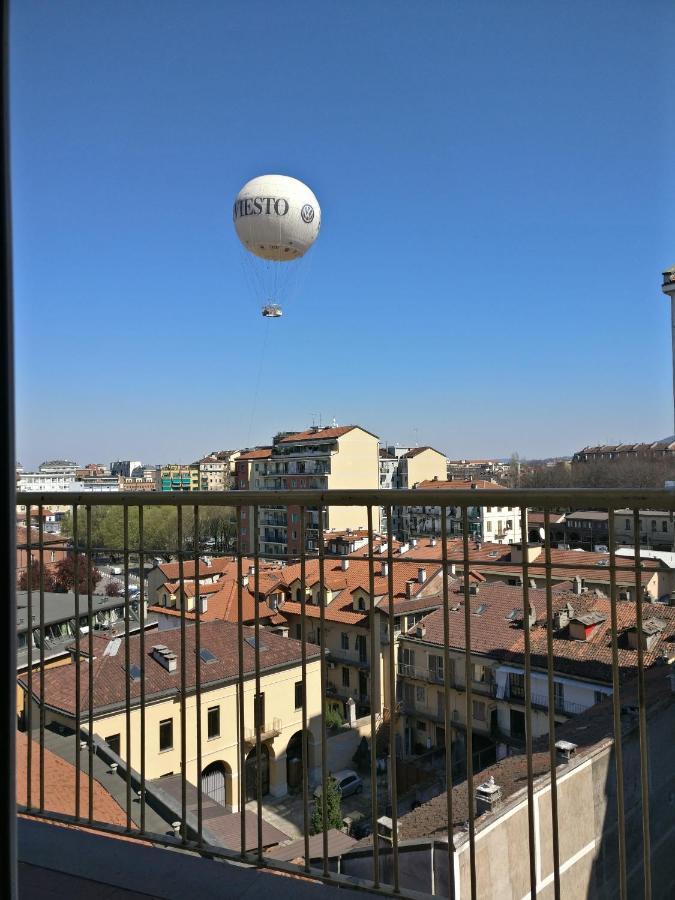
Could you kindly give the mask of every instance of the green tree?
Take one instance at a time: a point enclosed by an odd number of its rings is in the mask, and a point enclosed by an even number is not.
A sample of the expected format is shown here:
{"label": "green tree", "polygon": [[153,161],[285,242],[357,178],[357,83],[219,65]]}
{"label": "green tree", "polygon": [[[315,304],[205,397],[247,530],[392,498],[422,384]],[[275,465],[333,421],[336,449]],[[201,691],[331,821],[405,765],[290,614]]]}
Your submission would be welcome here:
{"label": "green tree", "polygon": [[[343,827],[343,820],[341,804],[341,795],[339,791],[336,779],[329,775],[326,785],[326,791],[327,829],[339,829]],[[310,826],[313,834],[317,834],[323,831],[323,794],[320,794],[315,803],[311,818]]]}

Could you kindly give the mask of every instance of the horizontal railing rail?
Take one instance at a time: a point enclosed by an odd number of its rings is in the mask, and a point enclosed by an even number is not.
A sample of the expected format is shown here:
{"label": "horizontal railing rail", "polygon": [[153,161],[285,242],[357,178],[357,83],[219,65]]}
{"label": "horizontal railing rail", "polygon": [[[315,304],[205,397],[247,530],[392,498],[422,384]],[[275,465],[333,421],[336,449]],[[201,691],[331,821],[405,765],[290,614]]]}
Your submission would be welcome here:
{"label": "horizontal railing rail", "polygon": [[[488,738],[509,729],[497,716],[503,704],[485,702],[497,692],[494,682],[474,682],[475,652],[488,657],[485,644],[475,651],[475,637],[485,610],[471,613],[484,600],[472,577],[478,562],[469,511],[477,506],[476,490],[317,490],[180,492],[18,492],[17,503],[37,512],[37,524],[16,547],[29,560],[24,569],[27,628],[38,635],[21,649],[27,660],[19,685],[25,699],[20,724],[27,730],[25,813],[50,818],[45,752],[60,752],[75,765],[73,822],[105,828],[95,809],[95,781],[114,790],[127,823],[123,833],[157,841],[156,812],[147,803],[149,784],[161,775],[164,795],[174,784],[179,845],[208,852],[205,834],[214,835],[214,802],[234,814],[239,847],[222,849],[246,864],[288,870],[267,853],[269,826],[280,821],[267,798],[292,792],[294,821],[301,821],[303,873],[328,882],[414,897],[420,886],[401,862],[399,820],[412,800],[398,791],[413,778],[397,779],[397,762],[407,748],[434,743],[446,771],[445,824],[454,823],[453,773],[465,774],[466,827],[448,843],[438,864],[449,897],[479,897],[476,848],[480,834],[474,773],[497,754]],[[644,576],[660,564],[645,560],[638,546],[633,557],[618,557],[613,536],[614,511],[630,509],[634,530],[642,508],[675,511],[675,490],[481,489],[479,505],[507,507],[526,536],[528,508],[545,510],[545,538],[537,555],[479,561],[482,568],[518,570],[520,610],[529,608],[534,573],[543,583],[534,623],[526,615],[513,630],[513,643],[522,641],[523,691],[511,711],[513,733],[524,734],[528,872],[531,897],[551,882],[556,900],[561,897],[561,874],[576,862],[563,859],[558,814],[556,714],[578,715],[584,708],[560,698],[555,689],[554,585],[566,571],[602,572],[610,605],[610,627],[602,658],[611,678],[615,774],[612,834],[617,847],[617,896],[629,897],[620,694],[624,647],[619,648],[619,602],[625,624],[628,604],[639,634],[643,630]],[[350,726],[366,737],[362,806],[373,830],[367,866],[356,881],[335,872],[327,792],[332,762]],[[163,613],[177,628],[150,632],[146,604],[154,602],[157,586],[151,559],[166,559],[180,595],[212,569],[204,556],[215,538],[206,530],[207,510],[227,508],[236,521],[226,538],[232,542],[228,571],[235,600],[215,640],[211,594],[200,603]],[[407,638],[394,627],[406,598],[396,567],[410,563],[436,565],[437,647],[445,671],[400,663],[399,643]],[[326,552],[331,533],[311,527],[342,506],[362,509],[354,524],[368,539],[351,560],[365,568],[355,585],[373,600],[357,611],[351,598],[334,616],[330,603],[313,606],[306,601],[309,584],[323,598],[329,582],[335,595],[352,587],[346,566],[335,581],[337,555]],[[604,509],[609,515],[607,567],[551,558],[549,518],[560,508]],[[67,620],[82,623],[72,636],[72,661],[50,671],[47,667],[50,551],[60,547],[72,554],[74,568]],[[642,876],[646,896],[651,891],[651,848],[645,676],[647,643],[639,639],[631,671],[637,674],[641,808],[632,817],[642,825]],[[117,623],[116,639],[103,643],[95,628],[93,571],[104,552],[121,558],[123,619]],[[398,552],[393,522],[403,519],[401,507],[455,508],[461,520],[461,534],[448,534],[447,516],[440,515],[439,540]],[[284,618],[284,602],[274,609],[259,602],[272,583],[266,563],[291,562],[301,599]],[[533,740],[548,740],[549,814],[536,808]],[[339,629],[354,625],[367,642],[367,652],[326,650],[327,623]],[[59,542],[45,541],[44,509],[68,506],[70,533]],[[364,717],[338,728],[342,717],[329,714],[328,700],[345,694],[370,709]],[[122,764],[102,773],[94,740],[78,740],[84,732],[106,741]],[[416,685],[426,703],[397,699],[397,676],[421,679],[434,686]],[[544,884],[535,830],[548,820],[551,867]],[[150,526],[154,507],[172,507],[172,536],[160,539]],[[93,511],[117,508],[119,531],[98,535]],[[287,544],[278,507],[299,510],[293,549]],[[535,695],[530,686],[534,655],[538,672],[546,671],[547,693]],[[533,709],[547,712],[548,737],[533,732]],[[132,567],[139,573],[139,596],[131,600]],[[114,662],[110,682],[100,676],[108,658]],[[309,843],[312,827],[320,836],[320,850]],[[264,544],[280,545],[281,552],[263,553]],[[403,584],[420,584],[409,568]],[[342,673],[332,670],[342,661],[354,664]],[[380,509],[384,511],[385,534],[379,534]],[[533,646],[533,624],[543,639]],[[341,768],[356,764],[343,754]],[[462,693],[452,700],[446,685]]]}

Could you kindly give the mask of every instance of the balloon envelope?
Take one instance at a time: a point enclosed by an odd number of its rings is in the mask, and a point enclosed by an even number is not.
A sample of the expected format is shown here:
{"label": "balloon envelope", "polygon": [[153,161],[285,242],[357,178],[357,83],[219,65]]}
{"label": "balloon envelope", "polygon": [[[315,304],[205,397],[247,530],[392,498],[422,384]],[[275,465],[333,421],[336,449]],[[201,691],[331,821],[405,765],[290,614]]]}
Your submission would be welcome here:
{"label": "balloon envelope", "polygon": [[258,257],[278,262],[291,261],[302,257],[317,238],[321,222],[321,212],[316,196],[304,183],[292,177],[280,175],[264,175],[255,178],[245,184],[238,194],[234,204],[233,217],[238,237],[245,248]]}

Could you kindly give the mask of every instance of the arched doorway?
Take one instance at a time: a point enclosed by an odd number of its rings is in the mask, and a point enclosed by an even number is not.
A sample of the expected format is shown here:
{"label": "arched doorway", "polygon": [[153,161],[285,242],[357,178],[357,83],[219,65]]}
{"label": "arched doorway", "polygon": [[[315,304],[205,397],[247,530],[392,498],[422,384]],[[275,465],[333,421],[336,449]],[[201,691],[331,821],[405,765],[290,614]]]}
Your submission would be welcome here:
{"label": "arched doorway", "polygon": [[[246,800],[249,801],[257,799],[257,768],[256,749],[255,747],[247,754],[245,765],[246,789]],[[262,796],[268,795],[270,787],[270,775],[269,748],[263,743],[261,747],[260,761],[261,767]]]}
{"label": "arched doorway", "polygon": [[220,805],[227,806],[231,804],[231,799],[230,795],[231,787],[231,769],[226,763],[220,762],[214,762],[205,768],[202,773],[201,780],[201,789],[203,794],[205,794]]}
{"label": "arched doorway", "polygon": [[302,786],[303,739],[302,741],[302,731],[298,731],[293,735],[289,741],[286,752],[286,775],[288,790],[300,790]]}

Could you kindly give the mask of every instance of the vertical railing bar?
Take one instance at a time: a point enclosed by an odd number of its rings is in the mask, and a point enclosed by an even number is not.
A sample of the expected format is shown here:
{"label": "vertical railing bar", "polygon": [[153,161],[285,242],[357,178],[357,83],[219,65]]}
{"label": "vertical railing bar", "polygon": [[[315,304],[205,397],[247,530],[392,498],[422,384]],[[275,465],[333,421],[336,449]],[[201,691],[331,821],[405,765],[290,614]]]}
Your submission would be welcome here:
{"label": "vertical railing bar", "polygon": [[44,538],[43,527],[44,512],[42,502],[38,506],[38,541],[39,571],[40,575],[39,584],[40,643],[40,741],[39,764],[39,805],[40,813],[44,812],[45,749],[44,743],[45,739],[45,610]]}
{"label": "vertical railing bar", "polygon": [[642,823],[644,880],[644,900],[649,900],[652,894],[649,807],[649,785],[647,737],[647,719],[645,681],[644,673],[643,620],[642,604],[643,600],[640,548],[640,510],[634,509],[635,555],[635,596],[637,642],[638,676],[639,728]]}
{"label": "vertical railing bar", "polygon": [[33,620],[32,581],[33,577],[31,532],[32,528],[32,505],[27,505],[27,544],[26,551],[27,573],[27,622],[28,626],[27,633],[27,682],[28,690],[26,707],[27,751],[26,763],[27,767],[27,784],[26,805],[29,812],[32,807],[32,751],[33,737],[32,733],[33,717],[32,713],[34,703],[33,690]]}
{"label": "vertical railing bar", "polygon": [[608,509],[609,564],[610,586],[611,647],[612,659],[612,695],[617,808],[617,822],[619,857],[619,876],[620,900],[627,900],[627,872],[624,794],[623,756],[619,667],[616,564],[615,509]]}
{"label": "vertical railing bar", "polygon": [[323,530],[323,506],[320,502],[318,509],[318,549],[319,571],[319,622],[320,634],[319,638],[321,675],[321,757],[322,779],[322,840],[323,872],[324,876],[328,876],[328,823],[326,798],[328,774],[327,753],[327,735],[326,720],[327,704],[326,700],[327,682],[325,632],[325,600],[326,596],[325,577],[325,552]]}
{"label": "vertical railing bar", "polygon": [[145,833],[146,811],[145,784],[146,743],[145,676],[145,571],[144,546],[144,506],[139,504],[138,512],[139,532],[139,580],[140,586],[139,609],[140,630],[139,635],[140,698],[140,832]]}
{"label": "vertical railing bar", "polygon": [[[387,548],[388,570],[387,574],[388,582],[389,673],[390,715],[390,767],[392,838],[393,885],[395,893],[400,891],[399,853],[398,840],[398,803],[396,753],[396,681],[395,658],[395,627],[394,604],[393,547],[393,523],[392,518],[393,510],[390,504],[387,508],[387,518],[388,544]],[[378,823],[373,823],[375,828]]]}
{"label": "vertical railing bar", "polygon": [[203,800],[201,784],[202,762],[202,744],[201,671],[201,608],[200,585],[200,555],[199,532],[199,507],[196,503],[193,508],[194,573],[195,583],[195,680],[196,702],[197,771],[196,775],[197,793],[197,812],[198,828],[197,843],[200,848],[203,844]]}
{"label": "vertical railing bar", "polygon": [[450,900],[455,900],[456,892],[454,872],[453,797],[452,760],[450,684],[449,670],[450,666],[449,643],[449,589],[447,539],[447,506],[440,506],[441,520],[443,621],[444,718],[445,738],[446,810],[448,826],[448,876],[449,896]]}
{"label": "vertical railing bar", "polygon": [[186,771],[187,751],[186,712],[186,605],[183,550],[183,505],[177,504],[177,528],[178,550],[180,614],[180,659],[181,663],[180,676],[180,701],[181,757],[181,838],[184,845],[187,841],[187,775]]}
{"label": "vertical railing bar", "polygon": [[255,669],[255,696],[254,713],[256,753],[256,793],[257,815],[257,863],[262,864],[263,851],[262,822],[262,739],[261,735],[264,724],[261,720],[264,714],[261,696],[260,650],[259,646],[260,632],[259,595],[259,570],[260,564],[259,541],[259,507],[256,503],[254,507],[254,631],[255,645],[254,649]]}
{"label": "vertical railing bar", "polygon": [[79,550],[78,527],[78,505],[73,503],[72,513],[73,548],[74,556],[74,597],[75,619],[75,749],[75,816],[79,821],[81,808],[81,750],[80,746],[81,734],[81,686],[80,682],[81,672],[80,645],[80,602],[79,579]]}
{"label": "vertical railing bar", "polygon": [[[550,771],[551,811],[552,844],[554,885],[554,900],[560,900],[561,895],[560,880],[559,835],[557,781],[555,737],[556,733],[555,718],[553,639],[552,567],[550,535],[550,511],[547,507],[544,511],[546,599],[547,635],[548,715]],[[526,547],[525,540],[522,545]]]}
{"label": "vertical railing bar", "polygon": [[129,597],[129,512],[128,505],[125,501],[123,508],[123,543],[124,565],[124,628],[125,648],[124,652],[125,664],[125,716],[126,738],[126,765],[125,770],[126,792],[126,829],[130,832],[132,823],[131,812],[131,768],[132,764],[131,753],[131,690],[130,667],[130,620]]}
{"label": "vertical railing bar", "polygon": [[302,718],[302,761],[303,827],[304,849],[304,865],[305,871],[309,872],[310,868],[309,843],[309,799],[308,766],[307,715],[306,699],[307,695],[307,644],[306,621],[306,563],[305,540],[305,507],[300,507],[300,532],[301,548],[300,569],[301,591],[301,658],[302,702],[301,710]]}
{"label": "vertical railing bar", "polygon": [[530,618],[529,575],[527,511],[527,507],[521,507],[521,532],[523,599],[523,618],[525,661],[525,714],[526,736],[528,820],[529,870],[530,875],[531,897],[535,898],[537,894],[536,840],[534,822],[534,804],[532,744],[531,673],[530,638]]}
{"label": "vertical railing bar", "polygon": [[94,745],[93,713],[94,705],[94,679],[93,675],[94,663],[93,624],[93,597],[92,546],[92,509],[91,504],[87,504],[85,508],[86,513],[87,587],[88,652],[88,788],[88,822],[93,823],[94,809],[93,767]]}
{"label": "vertical railing bar", "polygon": [[371,808],[373,852],[373,884],[375,888],[379,887],[379,837],[376,825],[378,817],[377,774],[377,743],[376,739],[377,725],[377,719],[376,700],[379,696],[380,654],[377,649],[380,645],[379,624],[379,615],[377,623],[377,645],[376,638],[375,600],[374,573],[373,518],[372,507],[370,504],[367,509],[368,545],[369,610],[368,618],[370,634],[370,706],[371,746],[370,750],[371,778]]}
{"label": "vertical railing bar", "polygon": [[242,517],[242,510],[239,505],[236,510],[237,524],[237,624],[238,646],[238,725],[239,737],[238,748],[239,772],[238,783],[240,826],[240,854],[243,859],[246,853],[246,828],[245,819],[247,794],[246,789],[246,774],[245,770],[246,760],[245,744],[244,683],[243,594],[242,545],[241,537]]}
{"label": "vertical railing bar", "polygon": [[471,644],[470,574],[468,506],[464,505],[462,509],[463,570],[464,606],[465,656],[466,743],[466,769],[469,835],[470,887],[472,900],[476,900],[477,894],[475,844],[475,806],[474,793],[472,715],[472,677]]}

